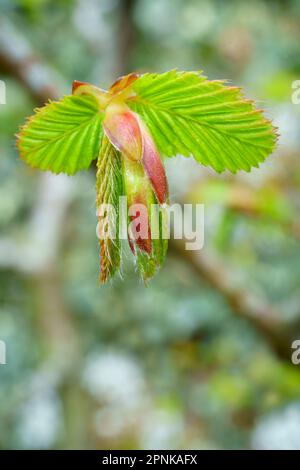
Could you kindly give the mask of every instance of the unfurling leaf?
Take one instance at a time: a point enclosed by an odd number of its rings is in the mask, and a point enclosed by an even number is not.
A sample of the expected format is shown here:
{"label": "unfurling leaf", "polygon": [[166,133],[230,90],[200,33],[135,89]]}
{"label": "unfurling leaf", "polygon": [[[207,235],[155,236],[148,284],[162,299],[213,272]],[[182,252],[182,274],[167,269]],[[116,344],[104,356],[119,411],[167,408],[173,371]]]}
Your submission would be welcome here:
{"label": "unfurling leaf", "polygon": [[98,101],[92,96],[67,96],[57,102],[50,102],[43,107],[35,110],[36,112],[21,129],[17,139],[17,144],[22,158],[31,166],[44,170],[49,170],[55,173],[63,172],[70,175],[89,167],[92,161],[98,156],[101,139],[103,114],[99,109]]}
{"label": "unfurling leaf", "polygon": [[132,85],[132,95],[127,98],[126,102],[131,109],[137,113],[148,126],[151,133],[161,155],[171,157],[180,154],[188,157],[192,155],[199,163],[211,167],[219,172],[227,169],[235,173],[238,170],[250,171],[251,167],[256,167],[273,151],[276,140],[276,132],[270,121],[263,116],[262,110],[255,109],[254,102],[243,97],[240,88],[226,85],[225,81],[210,81],[198,72],[179,72],[175,70],[161,74],[145,74],[138,78]]}

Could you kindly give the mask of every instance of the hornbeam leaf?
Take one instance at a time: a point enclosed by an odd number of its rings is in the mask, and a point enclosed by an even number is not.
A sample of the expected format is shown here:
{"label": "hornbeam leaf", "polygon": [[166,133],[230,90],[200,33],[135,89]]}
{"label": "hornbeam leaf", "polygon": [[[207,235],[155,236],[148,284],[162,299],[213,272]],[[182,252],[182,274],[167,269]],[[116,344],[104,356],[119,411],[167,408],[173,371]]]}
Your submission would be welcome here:
{"label": "hornbeam leaf", "polygon": [[66,96],[60,101],[47,103],[44,107],[36,109],[36,112],[21,129],[18,138],[17,144],[22,158],[33,167],[43,170],[50,170],[54,173],[64,172],[71,175],[82,169],[87,169],[93,160],[98,156],[101,139],[103,114],[99,111],[99,105],[95,97],[87,95],[83,96]]}
{"label": "hornbeam leaf", "polygon": [[187,156],[192,155],[199,162],[220,172],[227,169],[234,173],[238,170],[250,171],[251,167],[257,167],[275,147],[276,139],[276,130],[268,119],[264,117],[261,110],[255,109],[254,102],[243,97],[239,87],[226,86],[225,81],[209,81],[199,72],[181,72],[174,70],[161,74],[145,74],[136,79],[131,85],[132,92],[126,100],[127,105],[146,122],[160,153],[164,156],[171,157],[180,154]]}

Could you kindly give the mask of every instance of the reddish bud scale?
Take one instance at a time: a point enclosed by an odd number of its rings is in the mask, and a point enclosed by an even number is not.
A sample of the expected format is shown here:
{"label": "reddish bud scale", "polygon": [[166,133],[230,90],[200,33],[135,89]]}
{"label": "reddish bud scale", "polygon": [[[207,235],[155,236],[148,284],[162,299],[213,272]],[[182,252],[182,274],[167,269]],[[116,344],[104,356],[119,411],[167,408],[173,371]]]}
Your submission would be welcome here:
{"label": "reddish bud scale", "polygon": [[103,122],[103,126],[106,134],[114,146],[131,160],[142,162],[145,171],[150,181],[158,201],[161,205],[166,202],[168,195],[168,186],[164,167],[157,149],[149,132],[144,123],[131,111],[124,105],[113,104],[109,105]]}
{"label": "reddish bud scale", "polygon": [[151,238],[150,219],[149,215],[153,198],[153,194],[151,186],[145,174],[143,167],[139,162],[135,162],[123,155],[123,171],[124,187],[128,205],[130,225],[129,230],[129,244],[132,251],[134,242],[139,249],[149,254],[151,253],[152,247]]}
{"label": "reddish bud scale", "polygon": [[166,201],[168,194],[168,187],[167,180],[164,168],[160,157],[153,141],[150,135],[143,124],[140,122],[140,126],[142,129],[143,144],[142,151],[142,160],[146,174],[150,180],[159,203],[163,205]]}
{"label": "reddish bud scale", "polygon": [[[150,255],[152,251],[151,234],[149,212],[144,213],[143,211],[136,210],[136,212],[134,215],[130,215],[129,218],[131,222],[131,227],[134,227],[135,231],[139,234],[147,233],[146,239],[143,235],[138,235],[133,239],[131,233],[129,236],[130,241],[132,245],[132,239],[136,244],[140,250],[144,251]],[[142,202],[137,199],[133,204],[145,204],[146,200]]]}
{"label": "reddish bud scale", "polygon": [[77,89],[80,87],[84,86],[88,86],[90,85],[86,82],[83,82],[75,80],[74,80],[72,84],[72,94],[75,94]]}
{"label": "reddish bud scale", "polygon": [[133,160],[140,160],[142,149],[142,145],[140,128],[134,115],[129,111],[123,111],[119,112],[119,106],[110,106],[106,113],[103,123],[103,127],[107,136],[111,142],[119,151],[123,153],[129,158]]}
{"label": "reddish bud scale", "polygon": [[115,81],[111,87],[110,86],[109,92],[115,95],[116,94],[121,92],[130,86],[134,81],[138,79],[140,75],[135,73],[131,73],[131,74],[124,76],[122,76]]}

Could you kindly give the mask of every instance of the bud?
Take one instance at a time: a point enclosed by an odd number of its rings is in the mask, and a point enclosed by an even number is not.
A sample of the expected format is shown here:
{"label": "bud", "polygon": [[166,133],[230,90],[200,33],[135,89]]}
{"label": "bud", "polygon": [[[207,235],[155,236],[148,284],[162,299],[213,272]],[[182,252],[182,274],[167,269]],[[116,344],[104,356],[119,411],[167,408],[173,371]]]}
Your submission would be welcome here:
{"label": "bud", "polygon": [[103,127],[106,134],[113,145],[128,158],[134,161],[141,161],[142,153],[142,138],[139,123],[135,116],[127,106],[112,103],[107,108],[103,122]]}
{"label": "bud", "polygon": [[146,126],[135,113],[133,113],[126,105],[113,102],[107,108],[103,123],[103,127],[107,136],[115,147],[127,157],[131,160],[142,163],[146,174],[152,186],[159,203],[164,205],[168,196],[168,188],[165,170],[158,152],[151,136]]}
{"label": "bud", "polygon": [[162,204],[166,203],[168,195],[168,186],[165,172],[160,156],[150,135],[144,124],[139,120],[139,123],[142,135],[142,162],[146,173],[153,187],[156,196],[159,203]]}
{"label": "bud", "polygon": [[[97,163],[97,209],[102,203],[112,202],[117,215],[116,224],[119,225],[119,215],[116,201],[119,196],[126,195],[128,208],[128,238],[130,249],[136,258],[139,271],[144,281],[153,276],[164,260],[167,248],[168,240],[163,238],[163,227],[166,222],[166,211],[164,206],[168,199],[168,186],[164,167],[151,135],[146,126],[141,120],[124,102],[124,97],[131,95],[132,91],[130,85],[138,77],[135,73],[121,78],[113,84],[108,92],[88,84],[76,81],[73,85],[73,94],[92,94],[99,102],[99,108],[104,111],[103,128],[105,133]],[[100,276],[101,282],[105,282],[119,269],[120,261],[120,243],[117,237],[115,240],[100,240]],[[103,224],[103,220],[99,220],[99,224]]]}
{"label": "bud", "polygon": [[124,191],[127,197],[129,226],[128,224],[128,235],[129,245],[132,252],[136,257],[138,268],[142,277],[145,282],[154,275],[163,262],[166,254],[168,243],[168,239],[163,237],[167,231],[163,232],[163,227],[166,222],[166,208],[162,207],[158,204],[150,181],[141,162],[134,161],[123,155],[122,158],[122,167],[124,186]]}

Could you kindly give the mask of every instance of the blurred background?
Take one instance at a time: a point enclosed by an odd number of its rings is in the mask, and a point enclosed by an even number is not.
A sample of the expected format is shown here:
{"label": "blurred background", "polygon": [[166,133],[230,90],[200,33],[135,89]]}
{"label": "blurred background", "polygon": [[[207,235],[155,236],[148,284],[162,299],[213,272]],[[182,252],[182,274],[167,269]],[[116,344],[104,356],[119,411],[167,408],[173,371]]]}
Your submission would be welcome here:
{"label": "blurred background", "polygon": [[[5,449],[300,449],[300,367],[291,362],[291,343],[300,337],[300,105],[292,104],[292,82],[300,77],[300,1],[134,0],[0,0],[0,79],[6,83],[6,104],[0,106],[0,339],[7,344],[7,365],[0,365],[0,448]],[[95,175],[92,169],[70,178],[34,171],[18,159],[14,135],[34,107],[70,91],[73,79],[91,82],[105,88],[120,75],[134,71],[163,71],[173,68],[203,71],[211,79],[225,78],[245,88],[247,96],[255,98],[279,127],[281,136],[277,150],[257,171],[218,175],[181,156],[166,161],[172,201],[205,203],[205,248],[198,253],[184,250],[181,242],[171,242],[166,264],[146,289],[140,282],[130,255],[125,259],[124,277],[104,286],[98,284],[99,257],[95,228]]]}

